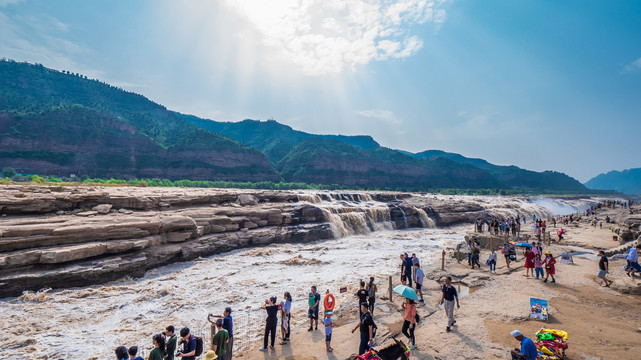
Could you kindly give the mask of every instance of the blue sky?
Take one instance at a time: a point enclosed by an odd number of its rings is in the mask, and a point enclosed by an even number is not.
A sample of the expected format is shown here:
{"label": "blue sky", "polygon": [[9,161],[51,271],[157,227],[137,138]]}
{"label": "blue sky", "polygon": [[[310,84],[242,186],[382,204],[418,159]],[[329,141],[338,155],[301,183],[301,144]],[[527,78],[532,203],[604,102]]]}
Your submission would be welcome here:
{"label": "blue sky", "polygon": [[485,159],[496,164],[512,164],[529,169],[562,171],[583,181],[608,170],[641,167],[639,140],[641,133],[641,1],[469,0],[291,0],[93,1],[0,0],[0,56],[80,73],[135,91],[171,109],[221,121],[237,121],[247,118],[278,121],[307,132],[329,134],[369,134],[384,146],[416,152],[429,149],[439,149]]}

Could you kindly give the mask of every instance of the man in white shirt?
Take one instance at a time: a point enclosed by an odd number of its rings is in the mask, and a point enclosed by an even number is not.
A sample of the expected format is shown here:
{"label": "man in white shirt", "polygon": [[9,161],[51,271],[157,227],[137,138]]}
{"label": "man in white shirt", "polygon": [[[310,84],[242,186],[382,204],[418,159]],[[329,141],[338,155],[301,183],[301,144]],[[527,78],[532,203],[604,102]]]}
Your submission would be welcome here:
{"label": "man in white shirt", "polygon": [[627,263],[626,272],[628,276],[632,276],[635,272],[641,273],[641,265],[639,265],[638,260],[638,251],[641,250],[641,244],[639,244],[634,247],[630,248],[628,255],[626,257]]}

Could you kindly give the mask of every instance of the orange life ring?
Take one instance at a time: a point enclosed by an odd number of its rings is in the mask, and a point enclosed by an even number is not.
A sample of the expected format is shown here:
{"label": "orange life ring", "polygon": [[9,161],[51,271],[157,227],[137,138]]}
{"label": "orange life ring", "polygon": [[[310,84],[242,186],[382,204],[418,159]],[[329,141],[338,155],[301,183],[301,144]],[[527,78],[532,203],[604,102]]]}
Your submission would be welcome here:
{"label": "orange life ring", "polygon": [[[333,295],[334,294],[329,293],[327,294],[326,294],[323,301],[324,305],[325,311],[333,311],[335,304],[335,299]],[[331,297],[331,302],[330,300]]]}

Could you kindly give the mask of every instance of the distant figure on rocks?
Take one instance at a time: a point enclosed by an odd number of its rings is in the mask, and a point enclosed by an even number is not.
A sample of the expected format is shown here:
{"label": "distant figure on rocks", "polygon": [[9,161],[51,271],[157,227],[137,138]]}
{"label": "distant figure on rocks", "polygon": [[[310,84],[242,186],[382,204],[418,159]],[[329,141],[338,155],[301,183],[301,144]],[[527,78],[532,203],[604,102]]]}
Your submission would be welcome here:
{"label": "distant figure on rocks", "polygon": [[522,334],[519,330],[515,330],[510,333],[517,341],[520,341],[521,348],[516,350],[516,348],[511,351],[511,356],[512,360],[537,360],[537,350],[535,345],[532,340],[522,335]]}
{"label": "distant figure on rocks", "polygon": [[454,318],[454,303],[455,299],[457,308],[460,308],[459,300],[456,288],[451,284],[451,277],[449,276],[445,278],[445,283],[442,287],[442,296],[440,301],[438,305],[444,304],[445,311],[448,319],[446,330],[447,332],[451,332],[451,327],[457,322]]}
{"label": "distant figure on rocks", "polygon": [[316,286],[312,286],[311,291],[309,295],[309,306],[308,315],[310,319],[310,326],[308,330],[309,331],[315,330],[313,326],[315,321],[315,329],[318,330],[318,319],[319,309],[321,297],[317,290]]}
{"label": "distant figure on rocks", "polygon": [[546,276],[543,282],[547,282],[547,278],[551,276],[552,280],[553,281],[550,282],[555,283],[554,274],[555,276],[555,265],[556,261],[555,259],[550,252],[551,251],[546,251],[545,254],[546,257],[544,261],[545,265]]}
{"label": "distant figure on rocks", "polygon": [[164,358],[166,360],[174,360],[174,358],[176,350],[177,342],[177,338],[175,334],[175,330],[174,326],[169,325],[171,326],[167,326],[165,330],[167,330],[162,334],[168,339],[166,342],[166,354]]}
{"label": "distant figure on rocks", "polygon": [[373,316],[377,288],[376,284],[374,282],[375,278],[370,276],[370,280],[367,285],[368,299],[368,303],[370,312]]}
{"label": "distant figure on rocks", "polygon": [[[138,347],[136,346],[131,346],[128,350],[129,359],[132,360],[142,360],[144,359],[140,356],[137,356],[138,351]],[[155,338],[156,337],[152,338],[152,342],[156,345],[155,342]],[[163,340],[163,352],[164,350],[164,338]],[[162,360],[162,357],[159,359]]]}
{"label": "distant figure on rocks", "polygon": [[603,250],[601,250],[598,254],[601,258],[599,262],[599,266],[598,277],[602,279],[605,283],[603,286],[605,287],[609,287],[613,282],[613,281],[606,278],[606,275],[609,271],[609,263],[608,259]]}
{"label": "distant figure on rocks", "polygon": [[115,349],[116,360],[127,360],[129,359],[128,350],[125,346],[120,346]]}

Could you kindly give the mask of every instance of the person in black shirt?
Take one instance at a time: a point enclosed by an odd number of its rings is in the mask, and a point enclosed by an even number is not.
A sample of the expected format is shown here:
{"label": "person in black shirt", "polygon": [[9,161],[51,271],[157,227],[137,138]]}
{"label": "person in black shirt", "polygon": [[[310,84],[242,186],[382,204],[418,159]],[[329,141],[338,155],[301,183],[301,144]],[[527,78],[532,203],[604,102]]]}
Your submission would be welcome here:
{"label": "person in black shirt", "polygon": [[444,304],[445,309],[448,319],[448,324],[446,328],[447,333],[451,331],[451,327],[457,322],[454,318],[454,300],[456,300],[456,304],[457,308],[460,308],[459,300],[457,292],[455,287],[451,283],[451,277],[447,276],[445,280],[445,283],[442,288],[442,297],[438,305]]}
{"label": "person in black shirt", "polygon": [[271,344],[270,348],[273,350],[274,349],[277,323],[277,315],[280,307],[276,303],[277,299],[276,297],[272,297],[261,307],[266,310],[267,314],[266,324],[264,338],[264,346],[258,350],[263,351],[267,351],[268,340],[271,334]]}
{"label": "person in black shirt", "polygon": [[362,315],[360,321],[357,325],[351,332],[353,333],[360,328],[360,335],[361,339],[359,347],[359,355],[364,354],[371,346],[375,332],[376,326],[370,313],[368,308],[367,303],[362,303],[360,307]]}
{"label": "person in black shirt", "polygon": [[613,281],[606,278],[606,275],[609,271],[609,263],[608,259],[605,254],[604,251],[599,251],[598,255],[602,258],[599,261],[599,266],[598,277],[602,279],[605,283],[606,284],[602,286],[609,287],[613,282]]}
{"label": "person in black shirt", "polygon": [[[365,282],[361,280],[360,283],[360,289],[356,292],[355,296],[358,297],[359,304],[364,304],[362,303],[368,304],[368,292],[365,288]],[[362,313],[361,316],[362,318]]]}

